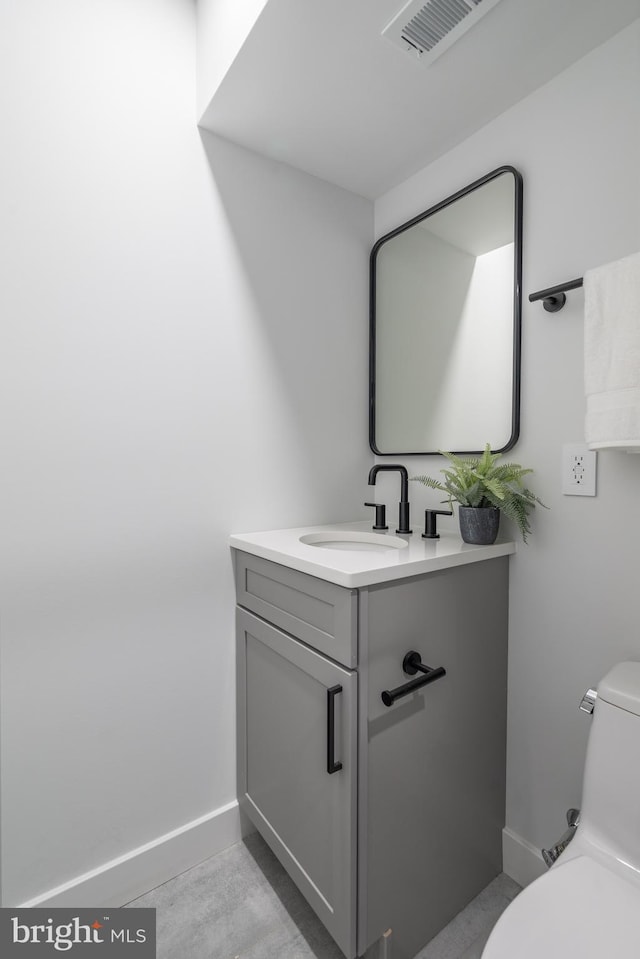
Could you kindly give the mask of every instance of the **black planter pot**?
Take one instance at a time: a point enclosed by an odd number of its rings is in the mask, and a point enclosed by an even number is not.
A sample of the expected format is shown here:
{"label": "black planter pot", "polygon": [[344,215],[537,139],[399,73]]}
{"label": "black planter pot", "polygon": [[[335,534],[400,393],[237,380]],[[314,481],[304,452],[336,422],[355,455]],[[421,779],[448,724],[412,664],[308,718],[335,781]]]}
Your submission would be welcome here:
{"label": "black planter pot", "polygon": [[458,509],[460,530],[463,541],[469,544],[478,545],[490,545],[494,543],[498,534],[500,519],[500,510],[493,507],[487,507],[479,508],[459,506]]}

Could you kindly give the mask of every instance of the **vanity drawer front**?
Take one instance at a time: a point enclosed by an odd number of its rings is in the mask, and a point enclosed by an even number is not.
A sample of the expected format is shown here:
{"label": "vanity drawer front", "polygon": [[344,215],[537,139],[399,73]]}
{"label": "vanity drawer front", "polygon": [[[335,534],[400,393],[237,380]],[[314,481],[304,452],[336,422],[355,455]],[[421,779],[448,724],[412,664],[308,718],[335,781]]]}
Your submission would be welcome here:
{"label": "vanity drawer front", "polygon": [[236,551],[236,582],[238,603],[341,664],[351,667],[357,666],[357,591],[344,588],[241,551]]}

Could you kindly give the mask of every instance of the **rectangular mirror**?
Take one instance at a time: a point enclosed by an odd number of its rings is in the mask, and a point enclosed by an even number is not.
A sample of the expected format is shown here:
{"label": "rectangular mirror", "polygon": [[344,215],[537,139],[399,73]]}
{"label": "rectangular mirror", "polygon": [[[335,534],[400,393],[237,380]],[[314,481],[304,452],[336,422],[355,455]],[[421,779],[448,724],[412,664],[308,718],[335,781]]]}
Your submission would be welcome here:
{"label": "rectangular mirror", "polygon": [[370,390],[369,429],[371,450],[380,455],[428,454],[443,450],[465,453],[480,452],[488,441],[494,451],[507,451],[517,440],[519,429],[521,283],[522,242],[522,177],[513,167],[502,166],[379,239],[371,252],[370,283]]}

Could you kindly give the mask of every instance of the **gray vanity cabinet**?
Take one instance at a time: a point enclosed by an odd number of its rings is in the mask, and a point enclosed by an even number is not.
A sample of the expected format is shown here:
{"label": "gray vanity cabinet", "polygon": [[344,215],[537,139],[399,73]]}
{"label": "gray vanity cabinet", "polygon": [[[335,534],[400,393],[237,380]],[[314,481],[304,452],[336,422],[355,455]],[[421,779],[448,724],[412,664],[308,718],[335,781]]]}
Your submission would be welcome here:
{"label": "gray vanity cabinet", "polygon": [[[506,556],[352,591],[238,550],[236,557],[238,652],[239,799],[241,807],[262,834],[349,959],[364,955],[390,928],[393,959],[410,959],[501,870],[501,833],[504,822],[507,597],[508,563]],[[409,681],[401,665],[408,650],[417,650],[427,666],[444,666],[447,675],[385,707],[380,693]]]}

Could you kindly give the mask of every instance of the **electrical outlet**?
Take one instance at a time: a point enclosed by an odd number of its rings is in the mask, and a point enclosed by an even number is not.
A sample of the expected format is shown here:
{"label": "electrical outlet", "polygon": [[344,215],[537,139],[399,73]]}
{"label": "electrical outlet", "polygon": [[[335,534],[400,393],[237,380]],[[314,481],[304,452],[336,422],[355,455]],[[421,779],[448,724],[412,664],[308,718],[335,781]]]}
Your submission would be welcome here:
{"label": "electrical outlet", "polygon": [[567,495],[596,496],[596,473],[597,453],[588,449],[585,444],[564,444],[563,448],[562,463],[562,493]]}

